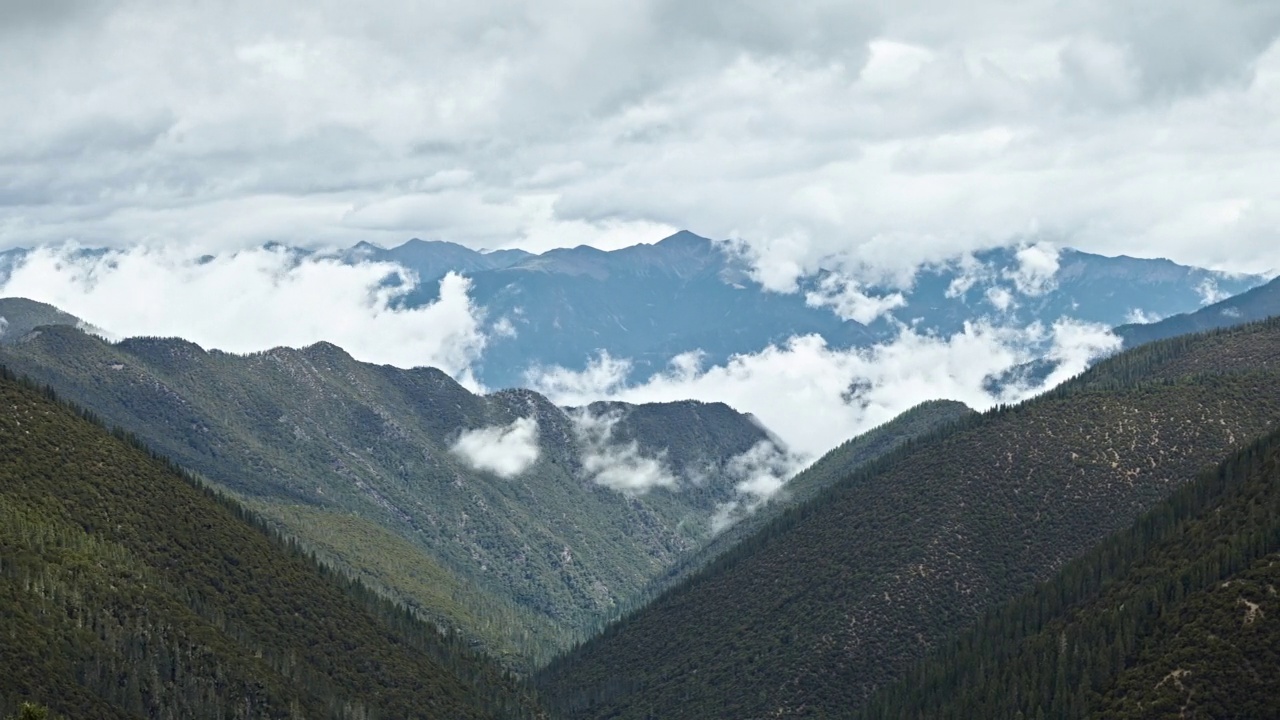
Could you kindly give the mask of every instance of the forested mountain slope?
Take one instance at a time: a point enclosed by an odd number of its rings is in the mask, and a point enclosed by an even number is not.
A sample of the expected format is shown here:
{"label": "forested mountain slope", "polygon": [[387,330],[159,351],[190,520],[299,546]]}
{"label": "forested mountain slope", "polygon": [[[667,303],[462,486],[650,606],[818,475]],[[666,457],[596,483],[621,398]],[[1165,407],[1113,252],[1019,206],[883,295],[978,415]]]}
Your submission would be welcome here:
{"label": "forested mountain slope", "polygon": [[684,558],[653,584],[653,589],[644,595],[644,601],[649,600],[705,566],[760,530],[789,508],[805,504],[861,467],[882,457],[910,441],[922,438],[975,413],[967,406],[957,401],[940,400],[926,402],[907,411],[890,421],[848,440],[830,451],[797,474],[770,501],[717,534],[710,542]]}
{"label": "forested mountain slope", "polygon": [[525,692],[484,659],[366,589],[328,571],[254,522],[240,506],[219,498],[122,433],[113,434],[0,367],[0,561],[0,717],[6,717],[26,701],[40,703],[69,718],[119,719],[157,717],[210,718],[542,718]]}
{"label": "forested mountain slope", "polygon": [[1277,431],[1235,455],[1158,504],[1131,527],[1112,536],[1033,591],[988,614],[982,621],[933,653],[903,679],[878,694],[864,715],[869,718],[1084,717],[1129,718],[1272,718],[1280,716],[1280,474],[1280,435]]}
{"label": "forested mountain slope", "polygon": [[[710,519],[717,504],[733,497],[736,480],[722,472],[728,461],[770,438],[755,421],[723,405],[689,402],[642,406],[609,404],[569,413],[533,392],[514,390],[477,397],[436,369],[406,370],[357,362],[336,346],[321,343],[301,350],[281,348],[247,357],[207,351],[182,340],[137,338],[113,344],[65,326],[43,326],[0,348],[0,359],[135,434],[182,465],[226,489],[330,561],[449,627],[461,627],[493,653],[510,653],[518,665],[560,646],[582,626],[639,590],[679,557],[710,537]],[[606,487],[610,469],[624,479],[643,473],[659,484],[645,493]],[[469,457],[457,451],[459,439],[469,430],[479,448]]]}
{"label": "forested mountain slope", "polygon": [[1156,343],[1117,356],[1046,396],[964,421],[937,436],[907,446],[851,476],[810,503],[789,512],[682,585],[553,664],[541,677],[560,709],[575,718],[842,716],[863,705],[876,689],[900,677],[914,661],[993,607],[1043,581],[1108,535],[1123,528],[1209,464],[1270,429],[1280,416],[1280,320],[1207,335]]}

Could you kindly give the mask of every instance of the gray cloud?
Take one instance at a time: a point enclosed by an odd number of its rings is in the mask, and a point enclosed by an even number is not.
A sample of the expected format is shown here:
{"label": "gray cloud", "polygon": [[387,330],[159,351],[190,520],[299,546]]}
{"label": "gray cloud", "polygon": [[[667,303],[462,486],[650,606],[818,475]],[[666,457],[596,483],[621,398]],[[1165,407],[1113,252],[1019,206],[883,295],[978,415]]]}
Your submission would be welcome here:
{"label": "gray cloud", "polygon": [[22,2],[3,4],[0,95],[0,247],[77,239],[113,245],[182,243],[200,250],[241,247],[270,240],[322,245],[399,241],[416,234],[482,246],[626,245],[684,227],[719,238],[733,238],[779,289],[822,267],[842,269],[846,288],[926,262],[1021,237],[1238,270],[1280,269],[1280,196],[1269,179],[1280,158],[1280,46],[1280,5],[1267,1],[1144,2],[909,2],[689,3],[654,0],[608,6],[577,1],[375,2],[353,14],[345,3],[227,2]]}

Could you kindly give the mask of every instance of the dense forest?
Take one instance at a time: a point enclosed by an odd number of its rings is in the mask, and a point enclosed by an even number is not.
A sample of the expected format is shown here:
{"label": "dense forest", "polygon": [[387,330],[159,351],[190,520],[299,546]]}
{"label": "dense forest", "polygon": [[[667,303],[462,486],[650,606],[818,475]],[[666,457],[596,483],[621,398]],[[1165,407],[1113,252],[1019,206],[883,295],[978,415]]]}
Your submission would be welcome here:
{"label": "dense forest", "polygon": [[[605,452],[659,459],[673,476],[684,478],[701,471],[714,481],[631,496],[592,482],[582,471],[585,448],[573,415],[528,390],[507,390],[480,397],[441,372],[427,367],[407,370],[358,362],[337,347],[323,343],[299,350],[283,348],[247,356],[211,351],[178,339],[136,338],[113,344],[66,326],[43,326],[0,350],[0,360],[138,436],[188,470],[236,496],[283,533],[293,536],[331,563],[444,626],[458,628],[481,649],[521,669],[547,657],[641,591],[668,566],[712,536],[707,522],[716,504],[732,497],[734,481],[711,471],[769,437],[752,419],[722,404],[692,402],[592,407],[591,412],[616,420]],[[536,418],[539,457],[522,475],[506,478],[472,468],[450,449],[463,430],[507,426],[520,418]]]}
{"label": "dense forest", "polygon": [[911,665],[993,608],[1044,581],[1113,532],[1120,531],[1206,467],[1270,430],[1280,415],[1280,320],[1152,344],[1118,355],[1052,393],[1019,406],[971,417],[911,443],[849,476],[808,503],[787,512],[684,583],[555,662],[539,677],[556,708],[575,718],[842,716],[865,704],[878,689],[901,678]]}
{"label": "dense forest", "polygon": [[0,668],[0,716],[38,712],[32,702],[71,718],[187,717],[192,718],[532,718],[542,716],[524,685],[470,651],[456,635],[444,634],[369,589],[319,564],[295,544],[284,541],[239,505],[205,488],[123,431],[108,432],[89,414],[58,402],[52,393],[0,371],[0,521]]}
{"label": "dense forest", "polygon": [[978,624],[930,655],[900,681],[878,693],[863,715],[868,718],[1227,718],[1280,718],[1280,475],[1280,431],[1240,451],[1154,507],[1127,530],[1114,535],[1031,592],[987,614]]}

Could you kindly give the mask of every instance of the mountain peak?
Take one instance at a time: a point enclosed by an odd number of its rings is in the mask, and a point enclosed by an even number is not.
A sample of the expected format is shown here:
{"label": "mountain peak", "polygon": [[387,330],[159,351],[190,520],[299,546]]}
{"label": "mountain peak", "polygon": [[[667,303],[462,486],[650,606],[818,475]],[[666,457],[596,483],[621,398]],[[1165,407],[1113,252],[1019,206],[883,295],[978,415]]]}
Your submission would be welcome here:
{"label": "mountain peak", "polygon": [[710,239],[697,235],[687,230],[682,230],[657,242],[655,245],[668,248],[698,247],[708,245],[712,242]]}

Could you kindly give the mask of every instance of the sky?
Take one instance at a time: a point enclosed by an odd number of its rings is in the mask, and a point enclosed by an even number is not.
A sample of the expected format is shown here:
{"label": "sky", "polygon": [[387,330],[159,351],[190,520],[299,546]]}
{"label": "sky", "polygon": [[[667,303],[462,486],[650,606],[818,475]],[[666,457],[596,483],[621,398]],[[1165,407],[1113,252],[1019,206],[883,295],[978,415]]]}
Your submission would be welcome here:
{"label": "sky", "polygon": [[1098,252],[1170,257],[1184,263],[1240,271],[1279,271],[1280,186],[1271,181],[1280,161],[1280,4],[1271,0],[883,1],[740,2],[652,0],[605,4],[577,0],[347,3],[268,0],[2,0],[0,21],[0,248],[76,240],[88,246],[176,245],[204,252],[247,247],[271,240],[298,245],[398,244],[411,237],[452,240],[480,248],[593,245],[608,248],[653,241],[678,228],[741,242],[741,250],[763,266],[801,275],[822,263],[892,267],[1026,237]]}
{"label": "sky", "polygon": [[[292,260],[262,243],[341,248],[365,240],[392,247],[412,237],[450,240],[476,248],[624,247],[686,229],[728,243],[770,291],[788,292],[821,267],[836,271],[810,300],[854,319],[873,318],[902,301],[892,293],[868,299],[858,289],[877,279],[908,276],[920,264],[995,245],[1018,244],[1025,277],[1014,289],[1030,298],[1052,282],[1060,247],[1151,257],[1235,272],[1280,272],[1280,3],[1273,0],[1018,0],[851,2],[497,0],[345,3],[266,0],[0,0],[0,248],[48,246],[0,290],[52,302],[117,334],[181,335],[207,346],[242,352],[329,339],[365,361],[438,366],[480,391],[472,371],[497,329],[469,297],[466,277],[447,276],[435,304],[409,311],[395,307],[396,290],[377,285],[393,267]],[[540,368],[528,383],[566,405],[602,398],[720,400],[752,413],[807,457],[930,397],[952,397],[982,408],[1012,398],[993,395],[982,380],[1026,360],[1028,345],[1048,343],[1072,371],[1117,345],[1104,329],[1068,322],[1024,329],[976,323],[952,337],[920,336],[909,328],[881,347],[835,352],[817,336],[799,336],[706,368],[694,347],[640,385],[620,382],[627,358],[595,357],[583,369]],[[461,440],[457,453],[501,475],[527,468],[538,428],[525,422]],[[120,249],[106,264],[74,263],[58,248],[67,243]],[[476,448],[507,447],[502,463],[485,460]],[[205,251],[219,255],[212,263],[189,261]]]}

